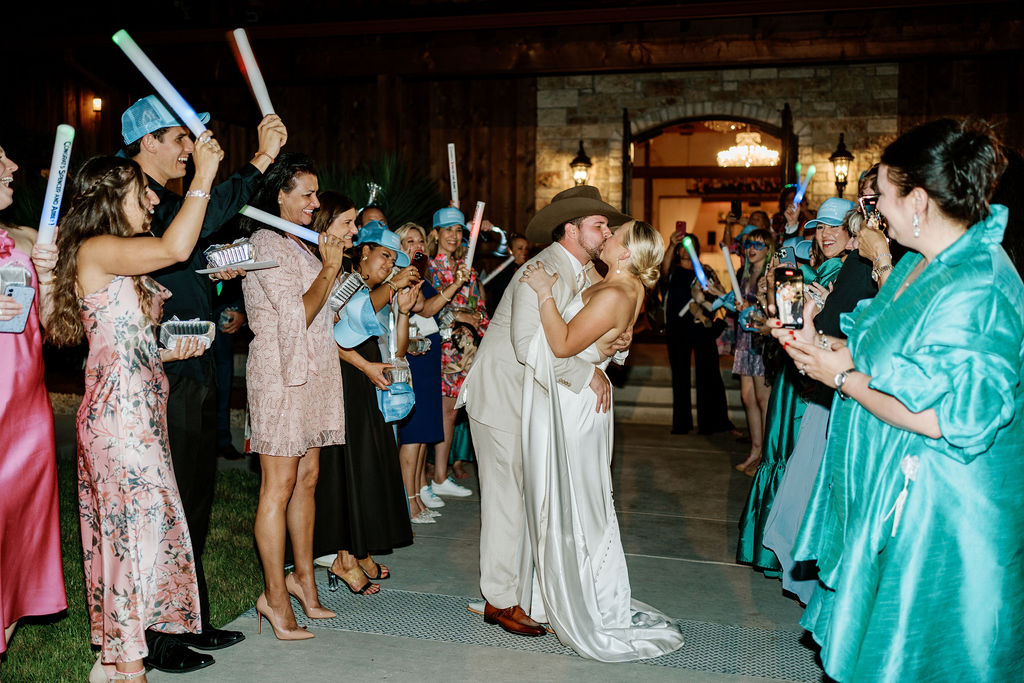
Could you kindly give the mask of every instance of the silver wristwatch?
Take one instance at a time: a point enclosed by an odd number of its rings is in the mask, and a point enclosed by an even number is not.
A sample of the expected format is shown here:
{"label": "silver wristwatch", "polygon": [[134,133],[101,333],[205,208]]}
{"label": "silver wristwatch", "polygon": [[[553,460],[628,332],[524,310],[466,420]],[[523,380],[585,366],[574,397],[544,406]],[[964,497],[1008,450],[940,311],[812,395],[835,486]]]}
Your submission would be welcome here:
{"label": "silver wristwatch", "polygon": [[843,387],[850,373],[855,372],[856,368],[851,368],[835,375],[834,382],[835,389],[839,394],[841,398],[845,400],[847,396],[842,390]]}

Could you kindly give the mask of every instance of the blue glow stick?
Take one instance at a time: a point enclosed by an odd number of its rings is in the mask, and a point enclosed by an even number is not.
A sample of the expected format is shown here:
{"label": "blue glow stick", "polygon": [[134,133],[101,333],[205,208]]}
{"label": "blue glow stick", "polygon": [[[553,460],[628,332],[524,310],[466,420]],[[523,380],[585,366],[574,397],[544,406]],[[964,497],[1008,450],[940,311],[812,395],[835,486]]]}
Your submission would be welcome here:
{"label": "blue glow stick", "polygon": [[62,124],[57,127],[53,152],[39,225],[37,243],[42,244],[51,244],[54,240],[55,231],[58,221],[68,169],[70,154],[76,130],[71,125]]}
{"label": "blue glow stick", "polygon": [[702,289],[707,289],[708,283],[707,277],[699,260],[692,241],[692,237],[688,236],[682,240],[684,247],[688,253],[697,279],[700,284]]}
{"label": "blue glow stick", "polygon": [[812,164],[808,169],[806,177],[801,180],[793,201],[794,206],[799,207],[805,195],[805,193],[810,181],[816,173],[816,167]]}
{"label": "blue glow stick", "polygon": [[284,231],[311,243],[314,244],[319,244],[319,234],[312,230],[293,223],[251,206],[245,205],[240,209],[239,213],[249,218]]}
{"label": "blue glow stick", "polygon": [[138,46],[126,31],[122,29],[113,35],[112,39],[149,82],[168,106],[194,135],[197,139],[206,129],[194,110]]}

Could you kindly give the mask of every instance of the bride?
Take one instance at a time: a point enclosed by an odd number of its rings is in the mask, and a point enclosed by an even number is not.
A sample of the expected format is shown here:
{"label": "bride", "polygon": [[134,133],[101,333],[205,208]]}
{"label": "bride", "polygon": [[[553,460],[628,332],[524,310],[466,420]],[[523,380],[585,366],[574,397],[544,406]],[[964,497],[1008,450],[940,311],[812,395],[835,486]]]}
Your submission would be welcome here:
{"label": "bride", "polygon": [[[680,648],[684,640],[677,623],[649,606],[633,600],[612,497],[611,464],[613,441],[613,411],[596,412],[596,395],[588,390],[576,394],[556,382],[552,359],[577,356],[593,363],[602,372],[613,352],[612,343],[636,321],[646,290],[657,282],[665,242],[649,224],[635,221],[623,225],[604,243],[600,259],[609,267],[605,279],[577,294],[561,315],[550,294],[558,276],[547,273],[540,261],[526,268],[521,278],[537,293],[541,324],[528,352],[523,402],[523,450],[526,517],[535,571],[533,583],[525,582],[522,605],[532,605],[531,615],[540,622],[546,618],[560,640],[583,656],[611,663],[658,656]],[[543,387],[557,387],[550,394]]]}

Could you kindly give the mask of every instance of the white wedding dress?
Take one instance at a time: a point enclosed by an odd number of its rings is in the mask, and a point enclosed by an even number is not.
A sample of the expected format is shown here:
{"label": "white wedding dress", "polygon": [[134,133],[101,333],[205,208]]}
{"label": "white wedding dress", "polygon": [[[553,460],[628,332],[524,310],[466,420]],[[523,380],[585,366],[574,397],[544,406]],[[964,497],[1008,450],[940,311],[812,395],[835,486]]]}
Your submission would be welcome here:
{"label": "white wedding dress", "polygon": [[[682,647],[684,639],[677,622],[658,611],[633,599],[612,496],[611,463],[613,444],[613,413],[596,413],[596,395],[587,387],[578,395],[556,382],[552,354],[541,326],[531,344],[525,369],[523,405],[523,480],[529,548],[524,548],[522,605],[531,607],[532,618],[549,623],[561,642],[583,656],[605,662],[618,662],[660,656]],[[578,356],[604,369],[608,362],[592,344]],[[578,293],[562,315],[568,320],[584,306]],[[534,581],[529,565],[532,556]],[[555,387],[550,394],[544,387]]]}

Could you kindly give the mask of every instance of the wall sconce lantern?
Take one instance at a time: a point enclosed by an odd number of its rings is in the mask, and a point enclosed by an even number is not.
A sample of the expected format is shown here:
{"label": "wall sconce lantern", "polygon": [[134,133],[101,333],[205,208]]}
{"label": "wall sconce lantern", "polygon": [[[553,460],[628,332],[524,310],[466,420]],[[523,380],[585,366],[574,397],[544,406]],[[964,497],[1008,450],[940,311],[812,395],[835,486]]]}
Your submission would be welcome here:
{"label": "wall sconce lantern", "polygon": [[591,159],[586,155],[582,140],[580,140],[578,152],[576,156],[570,163],[574,185],[578,186],[586,184],[589,176],[589,170],[592,166]]}
{"label": "wall sconce lantern", "polygon": [[92,111],[97,114],[102,111],[103,101],[101,97],[94,97],[92,100]]}
{"label": "wall sconce lantern", "polygon": [[838,146],[829,158],[830,162],[832,163],[835,176],[835,184],[838,194],[841,199],[847,184],[850,164],[853,161],[854,157],[847,149],[844,142],[845,133],[840,133]]}

